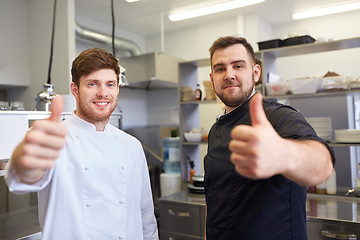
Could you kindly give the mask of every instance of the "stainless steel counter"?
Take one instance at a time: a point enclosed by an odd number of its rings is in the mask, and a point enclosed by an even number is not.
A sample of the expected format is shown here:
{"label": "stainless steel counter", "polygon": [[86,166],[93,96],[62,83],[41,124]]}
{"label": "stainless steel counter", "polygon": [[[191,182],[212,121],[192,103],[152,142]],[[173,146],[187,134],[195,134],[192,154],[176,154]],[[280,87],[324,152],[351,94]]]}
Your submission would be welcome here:
{"label": "stainless steel counter", "polygon": [[40,239],[41,236],[39,223],[38,220],[38,214],[37,207],[32,207],[27,209],[19,211],[12,212],[0,215],[0,240],[28,239],[26,240],[34,239]]}
{"label": "stainless steel counter", "polygon": [[[330,195],[316,194],[308,194],[306,205],[307,213],[307,218],[316,218],[336,220],[353,222],[360,223],[360,197],[350,197]],[[204,194],[199,194],[189,193],[186,189],[177,193],[167,196],[161,198],[162,201],[166,201],[180,203],[200,205],[205,206],[205,198]]]}

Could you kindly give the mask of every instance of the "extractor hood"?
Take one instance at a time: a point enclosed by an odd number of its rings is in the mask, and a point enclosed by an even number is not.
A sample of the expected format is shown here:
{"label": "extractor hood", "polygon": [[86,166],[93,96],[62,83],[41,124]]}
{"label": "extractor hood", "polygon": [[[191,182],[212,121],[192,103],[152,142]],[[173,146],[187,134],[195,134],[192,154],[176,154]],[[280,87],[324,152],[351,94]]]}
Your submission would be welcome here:
{"label": "extractor hood", "polygon": [[177,88],[179,85],[179,77],[178,64],[181,60],[177,58],[164,54],[165,53],[153,52],[155,53],[142,54],[142,55],[120,58],[119,61],[120,65],[126,69],[126,77],[129,83],[129,88],[155,89],[172,88]]}

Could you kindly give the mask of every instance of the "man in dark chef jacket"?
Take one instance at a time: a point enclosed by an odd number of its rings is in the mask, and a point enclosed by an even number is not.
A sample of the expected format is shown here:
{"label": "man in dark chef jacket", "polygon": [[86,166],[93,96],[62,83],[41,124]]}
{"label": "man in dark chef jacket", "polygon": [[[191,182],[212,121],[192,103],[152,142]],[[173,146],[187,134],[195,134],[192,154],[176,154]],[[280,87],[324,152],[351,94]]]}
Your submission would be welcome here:
{"label": "man in dark chef jacket", "polygon": [[260,66],[256,63],[253,49],[246,39],[239,37],[221,37],[214,42],[210,49],[211,71],[210,76],[216,94],[225,105],[225,112],[212,127],[209,133],[208,150],[204,160],[205,172],[205,189],[207,210],[206,229],[207,240],[233,239],[250,240],[275,239],[273,240],[307,239],[306,224],[306,186],[314,186],[328,179],[333,170],[333,153],[325,141],[318,137],[312,128],[306,121],[301,114],[291,107],[263,99],[261,94],[255,92],[255,84],[259,79],[261,72]]}

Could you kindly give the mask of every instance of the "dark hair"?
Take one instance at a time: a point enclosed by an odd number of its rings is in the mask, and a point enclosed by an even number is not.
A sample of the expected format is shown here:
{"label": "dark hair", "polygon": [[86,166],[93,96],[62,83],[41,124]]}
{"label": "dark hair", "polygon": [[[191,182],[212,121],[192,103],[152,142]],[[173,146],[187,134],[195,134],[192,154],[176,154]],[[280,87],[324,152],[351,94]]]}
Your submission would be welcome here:
{"label": "dark hair", "polygon": [[75,85],[79,87],[79,83],[80,77],[88,75],[95,71],[103,69],[113,69],[117,77],[117,81],[119,82],[119,75],[120,71],[118,61],[114,55],[102,49],[98,48],[90,48],[80,53],[75,59],[72,64],[71,72],[72,76],[72,81]]}
{"label": "dark hair", "polygon": [[209,49],[210,55],[210,62],[212,62],[212,58],[215,51],[219,49],[223,49],[236,44],[240,44],[244,46],[253,62],[251,63],[255,64],[256,63],[254,51],[252,47],[248,41],[244,38],[243,37],[225,36],[226,37],[221,37],[216,40]]}

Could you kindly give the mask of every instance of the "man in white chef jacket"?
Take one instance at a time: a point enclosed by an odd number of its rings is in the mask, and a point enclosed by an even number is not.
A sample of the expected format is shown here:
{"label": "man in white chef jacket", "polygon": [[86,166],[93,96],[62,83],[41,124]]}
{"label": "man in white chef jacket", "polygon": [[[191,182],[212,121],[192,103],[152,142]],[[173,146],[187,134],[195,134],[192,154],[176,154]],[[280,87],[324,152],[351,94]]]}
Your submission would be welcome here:
{"label": "man in white chef jacket", "polygon": [[73,62],[71,71],[72,75],[71,91],[76,99],[76,109],[71,117],[59,123],[63,103],[61,97],[54,97],[51,108],[52,115],[49,119],[36,121],[16,149],[7,165],[5,178],[11,192],[15,193],[38,192],[39,204],[39,218],[43,239],[158,239],[157,225],[155,220],[152,196],[147,165],[141,144],[138,140],[108,123],[110,116],[117,104],[117,98],[119,91],[119,68],[117,59],[111,54],[101,49],[94,48],[83,51]]}

